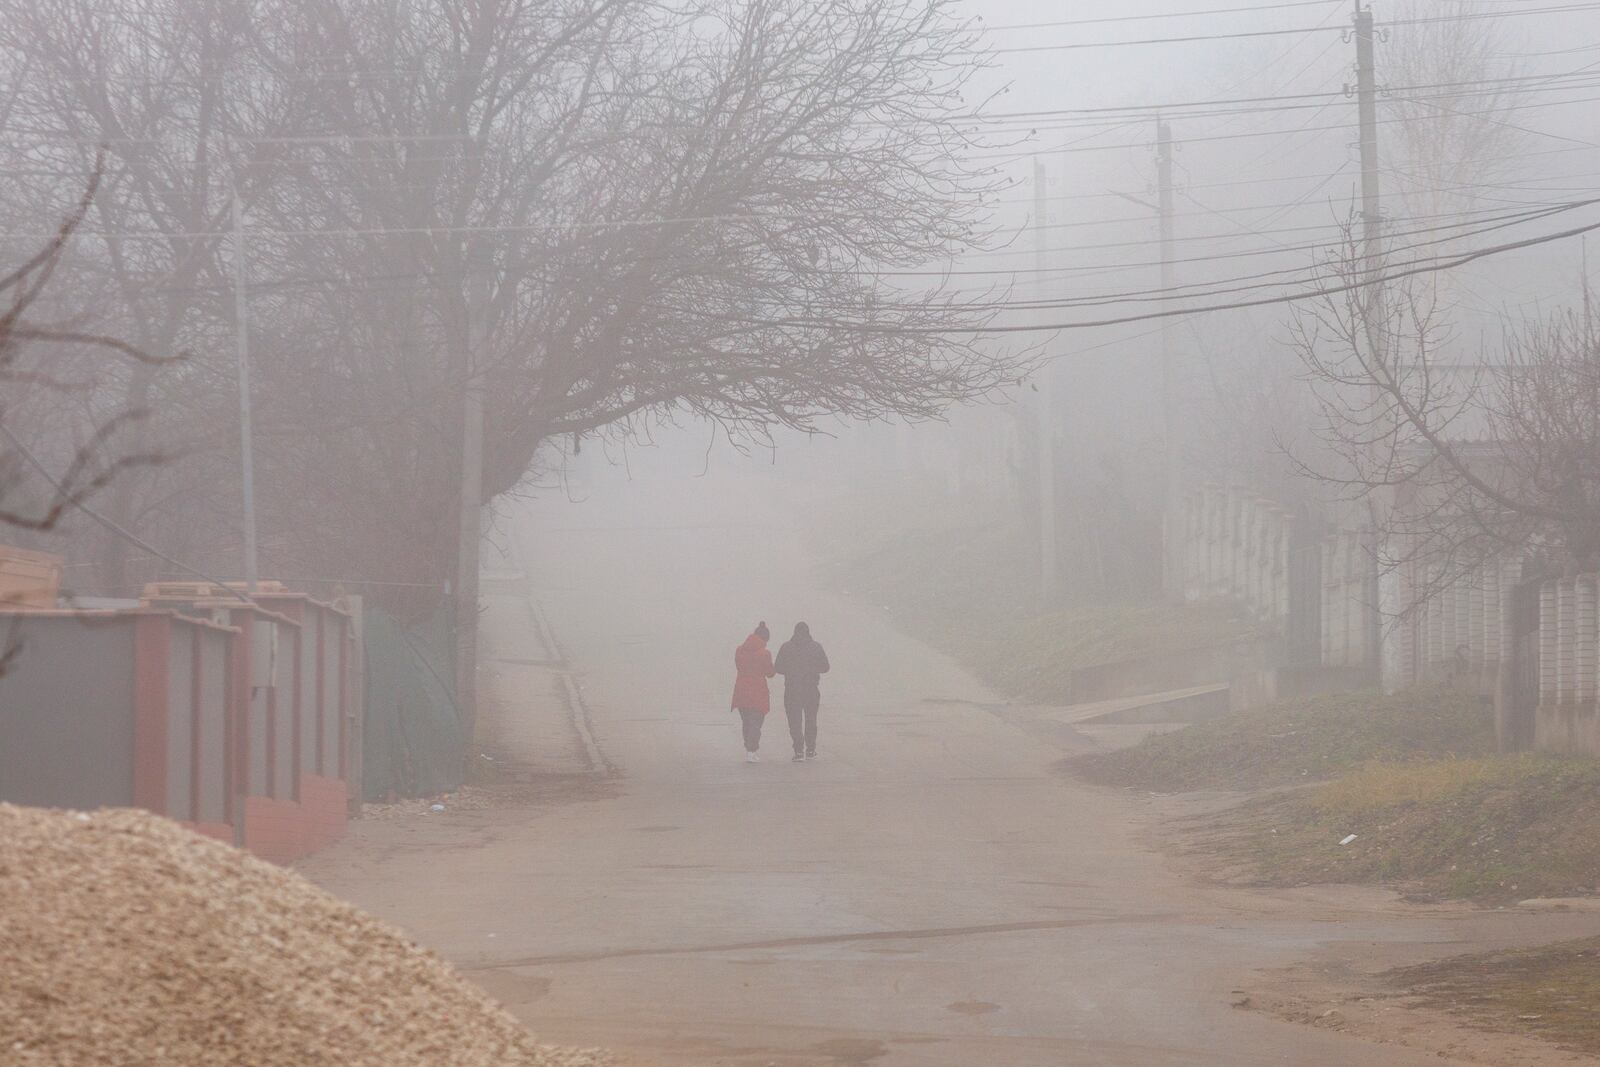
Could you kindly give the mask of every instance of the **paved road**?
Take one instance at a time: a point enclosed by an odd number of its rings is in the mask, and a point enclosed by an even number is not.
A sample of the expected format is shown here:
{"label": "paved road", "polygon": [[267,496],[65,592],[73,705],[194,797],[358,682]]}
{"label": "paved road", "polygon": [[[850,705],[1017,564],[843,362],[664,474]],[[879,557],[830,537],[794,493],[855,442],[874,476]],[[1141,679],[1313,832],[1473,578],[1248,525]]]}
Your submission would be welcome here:
{"label": "paved road", "polygon": [[[584,503],[545,503],[512,516],[505,534],[523,560],[538,560],[529,584],[503,583],[496,596],[536,596],[578,672],[595,743],[621,774],[615,788],[525,812],[462,812],[405,830],[375,828],[312,864],[312,876],[407,927],[467,969],[552,1042],[608,1044],[660,1064],[1122,1067],[1451,1063],[1231,1008],[1230,990],[1258,969],[1300,960],[1328,941],[1368,942],[1393,936],[1393,918],[1280,906],[1253,915],[1222,891],[1198,891],[1139,842],[1145,816],[1124,798],[1073,785],[1050,772],[1061,750],[994,711],[994,696],[946,658],[894,632],[879,610],[820,592],[766,485],[685,478],[586,485]],[[791,765],[780,713],[770,720],[762,764],[742,763],[735,720],[727,711],[731,650],[761,615],[782,635],[797,617],[809,620],[835,663],[825,685],[819,762]],[[533,631],[493,620],[500,657]],[[533,685],[525,714],[549,714],[548,687]],[[567,730],[567,766],[581,768],[584,746]],[[1411,920],[1406,935],[1426,940],[1447,934]]]}

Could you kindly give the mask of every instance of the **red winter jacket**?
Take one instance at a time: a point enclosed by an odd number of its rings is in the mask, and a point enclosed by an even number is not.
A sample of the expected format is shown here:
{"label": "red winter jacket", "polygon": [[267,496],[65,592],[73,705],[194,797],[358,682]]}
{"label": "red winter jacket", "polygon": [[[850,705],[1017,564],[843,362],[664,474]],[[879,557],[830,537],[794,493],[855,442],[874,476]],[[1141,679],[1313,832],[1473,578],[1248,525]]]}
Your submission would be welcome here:
{"label": "red winter jacket", "polygon": [[753,633],[735,651],[735,664],[737,675],[731,705],[733,709],[758,710],[764,714],[770,712],[770,698],[767,680],[774,676],[773,659],[764,639]]}

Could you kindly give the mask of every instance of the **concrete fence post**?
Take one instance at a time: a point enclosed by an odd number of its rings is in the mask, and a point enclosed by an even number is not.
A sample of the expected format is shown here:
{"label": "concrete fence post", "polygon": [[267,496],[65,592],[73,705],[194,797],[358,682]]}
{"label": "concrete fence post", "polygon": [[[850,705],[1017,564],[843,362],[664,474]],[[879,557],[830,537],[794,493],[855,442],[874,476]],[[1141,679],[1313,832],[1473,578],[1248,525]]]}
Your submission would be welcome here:
{"label": "concrete fence post", "polygon": [[1595,701],[1597,689],[1597,654],[1600,650],[1597,646],[1597,598],[1596,575],[1584,575],[1575,580],[1576,599],[1575,608],[1575,666],[1576,672],[1575,693],[1578,703],[1587,706]]}
{"label": "concrete fence post", "polygon": [[1557,698],[1558,620],[1556,582],[1544,580],[1539,587],[1539,605],[1540,625],[1538,646],[1539,650],[1539,704],[1541,709],[1548,704],[1554,704]]}
{"label": "concrete fence post", "polygon": [[1501,649],[1501,628],[1504,563],[1501,559],[1493,559],[1483,569],[1483,596],[1482,627],[1483,660],[1486,670],[1492,675],[1498,668]]}
{"label": "concrete fence post", "polygon": [[1446,583],[1439,593],[1438,602],[1441,625],[1440,647],[1438,651],[1442,676],[1448,679],[1454,675],[1456,655],[1460,642],[1457,604],[1459,588],[1458,580],[1446,579]]}
{"label": "concrete fence post", "polygon": [[1567,705],[1574,703],[1576,698],[1575,685],[1576,672],[1575,667],[1576,644],[1575,640],[1576,584],[1572,578],[1562,578],[1557,583],[1557,653],[1556,704]]}

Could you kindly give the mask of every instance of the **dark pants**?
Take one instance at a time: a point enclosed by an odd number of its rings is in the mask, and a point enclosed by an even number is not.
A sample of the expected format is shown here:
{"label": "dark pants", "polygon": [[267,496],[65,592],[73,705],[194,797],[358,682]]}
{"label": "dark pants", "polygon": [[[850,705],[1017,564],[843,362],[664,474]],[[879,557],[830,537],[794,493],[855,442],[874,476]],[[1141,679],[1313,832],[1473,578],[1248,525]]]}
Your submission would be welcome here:
{"label": "dark pants", "polygon": [[742,720],[744,744],[747,752],[756,752],[759,746],[762,727],[765,714],[758,710],[738,709]]}
{"label": "dark pants", "polygon": [[796,755],[815,754],[817,737],[817,718],[820,702],[820,695],[817,691],[803,692],[794,692],[786,690],[784,696],[784,706]]}

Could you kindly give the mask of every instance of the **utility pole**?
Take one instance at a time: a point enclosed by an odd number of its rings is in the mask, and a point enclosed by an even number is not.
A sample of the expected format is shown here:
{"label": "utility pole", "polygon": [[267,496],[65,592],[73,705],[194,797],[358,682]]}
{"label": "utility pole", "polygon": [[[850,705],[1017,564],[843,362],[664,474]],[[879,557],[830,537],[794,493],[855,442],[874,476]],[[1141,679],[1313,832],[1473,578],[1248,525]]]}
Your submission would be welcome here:
{"label": "utility pole", "polygon": [[[1362,232],[1364,268],[1368,284],[1364,325],[1372,358],[1380,373],[1388,373],[1384,297],[1380,281],[1382,266],[1382,230],[1376,83],[1374,51],[1375,35],[1372,9],[1363,6],[1362,0],[1355,0],[1354,33],[1357,55],[1357,92],[1359,119],[1359,148],[1362,177]],[[1368,505],[1370,514],[1369,550],[1372,555],[1372,577],[1369,583],[1365,644],[1370,660],[1367,666],[1380,684],[1383,680],[1383,607],[1385,599],[1398,596],[1397,590],[1391,590],[1388,598],[1376,565],[1382,536],[1381,501],[1369,497]],[[1381,386],[1374,385],[1372,400],[1375,418],[1384,418],[1385,399]],[[1382,434],[1374,434],[1374,448],[1382,448]]]}
{"label": "utility pole", "polygon": [[[1054,602],[1058,591],[1058,541],[1056,529],[1055,412],[1053,380],[1055,368],[1047,361],[1040,369],[1036,397],[1040,557],[1040,599],[1046,606]],[[1047,188],[1045,168],[1041,161],[1034,158],[1034,173],[1035,290],[1042,303],[1051,288],[1046,280],[1047,256],[1046,248]]]}
{"label": "utility pole", "polygon": [[1359,147],[1362,176],[1362,213],[1364,252],[1369,278],[1375,280],[1381,268],[1381,217],[1377,112],[1377,97],[1374,52],[1375,31],[1372,10],[1362,6],[1362,0],[1355,0],[1355,41],[1357,49],[1357,87],[1360,133]]}
{"label": "utility pole", "polygon": [[[1161,354],[1163,497],[1163,587],[1169,599],[1183,600],[1181,517],[1183,442],[1177,407],[1177,390],[1172,318],[1166,317],[1160,322]],[[1170,125],[1157,117],[1157,150],[1160,275],[1163,309],[1170,307],[1175,283],[1173,145]]]}
{"label": "utility pole", "polygon": [[469,733],[475,725],[477,647],[484,420],[484,383],[481,375],[474,370],[466,382],[463,399],[462,460],[456,586],[456,625],[457,647],[456,678],[456,706],[466,719],[465,725]]}
{"label": "utility pole", "polygon": [[231,206],[234,254],[237,375],[240,409],[241,470],[242,475],[244,568],[247,590],[253,594],[258,590],[257,532],[255,512],[253,464],[253,442],[249,364],[246,276],[246,254],[240,197],[236,188],[233,192]]}
{"label": "utility pole", "polygon": [[483,458],[486,386],[471,325],[476,315],[487,313],[474,305],[475,290],[488,285],[487,267],[468,257],[465,269],[482,271],[480,286],[469,285],[458,336],[464,348],[460,355],[465,376],[462,405],[462,445],[455,603],[456,655],[455,686],[456,707],[464,719],[467,743],[470,747],[476,720],[476,688],[483,487]]}
{"label": "utility pole", "polygon": [[1581,236],[1583,303],[1584,338],[1584,347],[1586,351],[1593,342],[1593,322],[1592,295],[1587,254],[1587,234]]}

